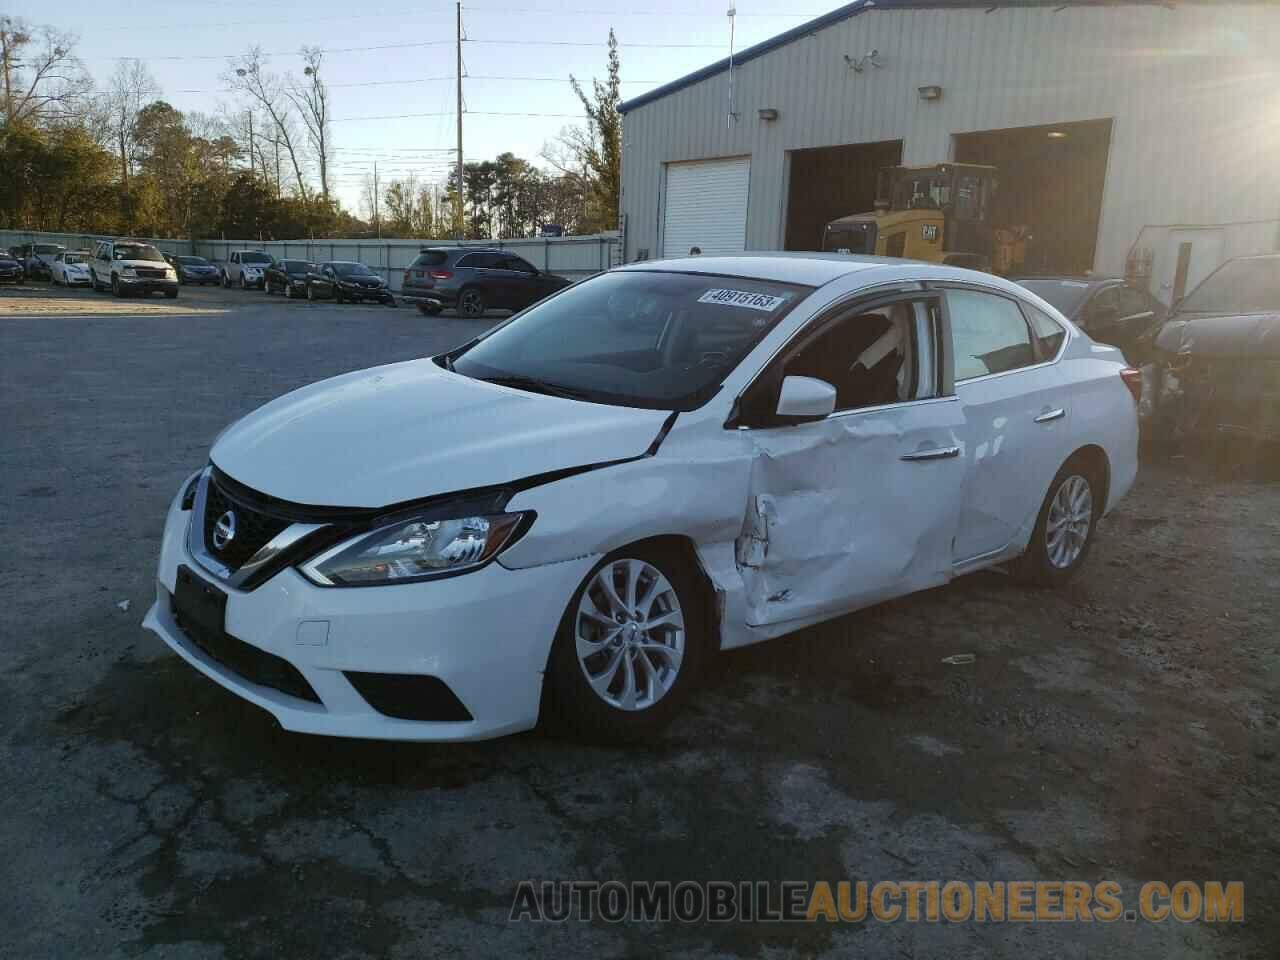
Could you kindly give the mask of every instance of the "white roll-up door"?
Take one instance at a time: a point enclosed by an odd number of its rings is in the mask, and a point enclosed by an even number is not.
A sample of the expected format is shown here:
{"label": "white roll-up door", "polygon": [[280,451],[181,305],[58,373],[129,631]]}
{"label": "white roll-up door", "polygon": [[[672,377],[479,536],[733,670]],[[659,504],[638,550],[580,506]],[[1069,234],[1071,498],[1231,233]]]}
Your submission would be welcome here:
{"label": "white roll-up door", "polygon": [[667,164],[663,228],[663,255],[667,257],[685,256],[695,246],[705,255],[718,255],[738,253],[744,251],[750,167],[750,158],[731,159]]}

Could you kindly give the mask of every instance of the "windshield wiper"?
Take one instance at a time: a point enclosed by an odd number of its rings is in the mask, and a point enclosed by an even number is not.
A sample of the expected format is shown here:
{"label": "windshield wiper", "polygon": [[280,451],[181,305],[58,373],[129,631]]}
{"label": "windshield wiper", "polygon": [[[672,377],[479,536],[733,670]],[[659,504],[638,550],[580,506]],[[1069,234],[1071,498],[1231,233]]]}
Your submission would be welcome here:
{"label": "windshield wiper", "polygon": [[587,392],[579,391],[546,382],[532,377],[517,375],[503,375],[491,377],[479,377],[475,378],[481,381],[547,395],[570,399],[582,400],[587,397]]}

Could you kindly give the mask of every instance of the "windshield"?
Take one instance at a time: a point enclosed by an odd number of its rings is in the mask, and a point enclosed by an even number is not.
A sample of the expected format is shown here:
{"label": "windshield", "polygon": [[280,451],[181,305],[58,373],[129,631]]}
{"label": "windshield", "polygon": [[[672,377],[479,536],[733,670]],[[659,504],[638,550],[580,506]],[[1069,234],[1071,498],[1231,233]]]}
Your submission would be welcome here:
{"label": "windshield", "polygon": [[113,260],[164,261],[164,257],[158,249],[148,244],[126,244],[116,243],[113,248]]}
{"label": "windshield", "polygon": [[278,267],[287,274],[291,274],[306,273],[310,266],[308,262],[296,260],[284,260],[279,263]]}
{"label": "windshield", "polygon": [[1275,311],[1280,313],[1280,260],[1272,258],[1231,260],[1208,277],[1186,297],[1178,309],[1179,313],[1186,312],[1209,313],[1235,315]]}
{"label": "windshield", "polygon": [[50,244],[37,244],[34,251],[38,254],[57,254],[65,249],[63,246]]}
{"label": "windshield", "polygon": [[1071,317],[1085,300],[1089,290],[1089,284],[1084,281],[1065,279],[1027,279],[1016,281],[1022,286],[1044,299],[1067,317]]}
{"label": "windshield", "polygon": [[81,254],[65,254],[63,257],[63,262],[69,265],[85,263],[85,256]]}
{"label": "windshield", "polygon": [[242,252],[240,256],[240,262],[243,264],[270,264],[274,261],[268,254],[257,252]]}
{"label": "windshield", "polygon": [[812,288],[769,281],[673,273],[629,271],[605,274],[571,287],[500,327],[454,360],[454,371],[478,379],[527,381],[511,384],[606,403],[669,410],[690,410],[707,401],[737,364]]}
{"label": "windshield", "polygon": [[338,262],[331,265],[339,276],[369,276],[374,274],[368,267],[361,263],[352,263]]}
{"label": "windshield", "polygon": [[179,263],[185,266],[209,266],[208,261],[201,257],[195,256],[180,256],[176,258]]}

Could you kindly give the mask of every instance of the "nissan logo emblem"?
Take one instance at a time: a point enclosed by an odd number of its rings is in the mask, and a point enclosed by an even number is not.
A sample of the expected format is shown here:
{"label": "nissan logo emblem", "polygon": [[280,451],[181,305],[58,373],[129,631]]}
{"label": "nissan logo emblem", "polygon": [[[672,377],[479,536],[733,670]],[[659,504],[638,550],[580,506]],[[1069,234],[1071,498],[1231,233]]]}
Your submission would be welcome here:
{"label": "nissan logo emblem", "polygon": [[236,517],[233,511],[228,510],[215,522],[212,539],[215,549],[222,550],[233,540],[236,534]]}

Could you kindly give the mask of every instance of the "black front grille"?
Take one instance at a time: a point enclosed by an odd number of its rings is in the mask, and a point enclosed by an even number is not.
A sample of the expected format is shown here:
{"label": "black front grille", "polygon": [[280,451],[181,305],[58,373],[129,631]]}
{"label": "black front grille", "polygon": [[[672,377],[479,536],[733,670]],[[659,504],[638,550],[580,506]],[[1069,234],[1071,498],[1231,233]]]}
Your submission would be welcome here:
{"label": "black front grille", "polygon": [[465,722],[473,720],[473,716],[444,681],[435,676],[375,673],[345,671],[344,675],[366,701],[378,712],[392,718],[419,721],[452,722]]}
{"label": "black front grille", "polygon": [[193,644],[215,661],[251,683],[277,690],[290,696],[317,703],[322,701],[300,672],[286,660],[247,643],[223,631],[208,630],[181,615],[170,597],[170,605],[174,620]]}
{"label": "black front grille", "polygon": [[[259,551],[266,544],[290,525],[291,521],[267,514],[238,499],[234,499],[218,486],[216,479],[211,477],[208,484],[203,522],[204,543],[210,554],[234,572]],[[219,550],[214,534],[217,523],[228,511],[234,515],[235,535]]]}
{"label": "black front grille", "polygon": [[152,279],[165,278],[166,271],[162,268],[148,268],[139,267],[135,268],[136,275],[140,278]]}

